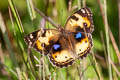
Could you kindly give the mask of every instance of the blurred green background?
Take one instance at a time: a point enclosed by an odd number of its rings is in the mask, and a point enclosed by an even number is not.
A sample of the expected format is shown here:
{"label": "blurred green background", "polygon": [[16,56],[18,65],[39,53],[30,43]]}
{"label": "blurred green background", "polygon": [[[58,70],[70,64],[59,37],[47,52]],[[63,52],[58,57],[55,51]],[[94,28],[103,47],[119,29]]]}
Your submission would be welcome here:
{"label": "blurred green background", "polygon": [[[27,79],[34,80],[87,80],[120,80],[120,52],[119,54],[120,46],[120,23],[119,19],[120,15],[120,1],[114,0],[0,0],[0,80],[29,80]],[[92,11],[93,15],[94,28],[94,32],[92,33],[93,39],[93,45],[92,54],[91,54],[84,59],[80,60],[78,60],[71,66],[66,68],[58,69],[55,67],[53,67],[46,56],[43,56],[37,52],[35,50],[31,49],[31,54],[28,54],[27,50],[27,46],[24,42],[24,35],[25,35],[31,32],[39,29],[42,27],[53,27],[50,23],[46,22],[46,25],[43,26],[44,20],[43,16],[42,18],[39,13],[35,12],[33,6],[38,9],[44,13],[44,15],[48,16],[55,22],[53,23],[59,24],[63,26],[66,22],[67,19],[72,13],[85,6],[89,7]],[[105,13],[105,15],[104,16],[100,13]],[[104,10],[106,6],[107,10]],[[105,20],[104,22],[104,18],[105,16]]]}

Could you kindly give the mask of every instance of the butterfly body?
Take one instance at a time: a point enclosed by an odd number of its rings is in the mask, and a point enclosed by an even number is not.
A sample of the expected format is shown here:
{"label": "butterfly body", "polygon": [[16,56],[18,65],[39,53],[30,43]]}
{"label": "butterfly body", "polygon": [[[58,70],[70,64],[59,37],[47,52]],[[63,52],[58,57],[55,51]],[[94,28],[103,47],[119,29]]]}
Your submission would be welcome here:
{"label": "butterfly body", "polygon": [[29,46],[34,48],[36,50],[42,54],[47,55],[52,64],[58,67],[67,67],[68,65],[72,65],[76,59],[82,58],[86,56],[87,56],[88,52],[89,54],[92,47],[93,46],[91,33],[92,33],[94,29],[93,24],[92,18],[92,14],[89,8],[83,8],[81,9],[73,14],[74,15],[70,16],[66,23],[65,27],[59,27],[56,29],[41,29],[31,33],[26,36],[25,37],[25,41]]}

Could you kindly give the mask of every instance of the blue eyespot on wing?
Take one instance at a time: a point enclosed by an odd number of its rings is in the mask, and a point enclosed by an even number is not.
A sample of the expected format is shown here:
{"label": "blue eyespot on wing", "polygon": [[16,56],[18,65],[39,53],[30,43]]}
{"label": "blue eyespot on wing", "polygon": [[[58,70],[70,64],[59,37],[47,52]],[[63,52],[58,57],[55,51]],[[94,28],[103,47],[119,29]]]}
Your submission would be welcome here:
{"label": "blue eyespot on wing", "polygon": [[53,46],[54,50],[58,50],[60,48],[60,44],[54,44]]}
{"label": "blue eyespot on wing", "polygon": [[82,37],[82,33],[80,32],[78,32],[75,37],[77,39],[78,39]]}

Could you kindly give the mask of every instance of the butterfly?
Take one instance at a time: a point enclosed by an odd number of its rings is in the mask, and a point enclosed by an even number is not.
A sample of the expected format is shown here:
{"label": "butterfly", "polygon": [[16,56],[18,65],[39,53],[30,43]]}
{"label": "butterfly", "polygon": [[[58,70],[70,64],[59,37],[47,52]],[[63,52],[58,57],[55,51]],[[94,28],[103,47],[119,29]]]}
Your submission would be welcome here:
{"label": "butterfly", "polygon": [[66,66],[71,65],[76,61],[74,60],[79,59],[87,56],[88,52],[89,54],[91,50],[93,45],[92,35],[91,34],[94,30],[94,28],[92,16],[92,10],[91,12],[90,8],[84,7],[86,8],[82,8],[71,15],[66,22],[65,26],[63,27],[59,27],[56,29],[41,29],[30,33],[24,37],[24,39],[27,45],[33,48],[39,52],[44,55],[47,55],[51,63],[56,66],[61,68],[64,67],[68,67]]}

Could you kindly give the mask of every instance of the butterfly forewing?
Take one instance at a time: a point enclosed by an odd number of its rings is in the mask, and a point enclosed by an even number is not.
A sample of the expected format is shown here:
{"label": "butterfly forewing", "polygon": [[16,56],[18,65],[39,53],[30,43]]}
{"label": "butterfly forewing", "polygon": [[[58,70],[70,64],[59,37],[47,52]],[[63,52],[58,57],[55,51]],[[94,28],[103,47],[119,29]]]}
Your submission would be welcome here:
{"label": "butterfly forewing", "polygon": [[51,48],[51,47],[54,43],[55,42],[56,42],[59,37],[60,33],[58,31],[49,29],[50,30],[46,29],[43,29],[45,30],[40,29],[40,30],[35,31],[31,33],[30,33],[24,37],[24,39],[28,46],[32,47],[36,50],[41,53],[43,52],[45,55],[48,54]]}
{"label": "butterfly forewing", "polygon": [[92,15],[92,11],[88,8],[83,8],[81,9],[76,12],[71,16],[69,17],[66,23],[65,28],[66,30],[77,31],[85,32],[84,29],[84,27],[87,33],[92,33],[94,29]]}

